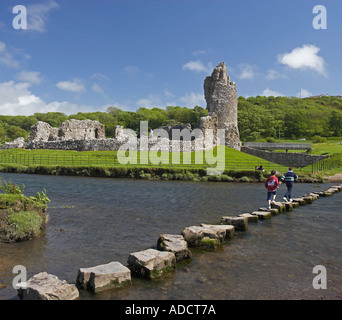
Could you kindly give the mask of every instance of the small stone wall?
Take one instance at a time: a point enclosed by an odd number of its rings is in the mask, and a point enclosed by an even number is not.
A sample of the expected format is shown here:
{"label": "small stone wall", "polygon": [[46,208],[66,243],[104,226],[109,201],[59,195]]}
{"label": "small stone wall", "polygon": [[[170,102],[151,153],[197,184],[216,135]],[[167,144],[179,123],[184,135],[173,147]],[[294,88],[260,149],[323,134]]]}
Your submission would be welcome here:
{"label": "small stone wall", "polygon": [[266,160],[272,162],[285,166],[302,167],[306,166],[311,165],[316,162],[330,157],[326,156],[316,155],[312,155],[301,153],[289,153],[271,152],[263,150],[260,150],[243,146],[241,149],[241,151],[249,154]]}

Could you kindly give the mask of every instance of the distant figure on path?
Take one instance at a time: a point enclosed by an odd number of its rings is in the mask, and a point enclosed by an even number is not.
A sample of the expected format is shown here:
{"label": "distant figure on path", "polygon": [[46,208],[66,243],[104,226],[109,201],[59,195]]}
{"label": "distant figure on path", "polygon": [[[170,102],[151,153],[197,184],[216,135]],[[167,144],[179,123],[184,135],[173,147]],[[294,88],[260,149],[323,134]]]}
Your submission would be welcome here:
{"label": "distant figure on path", "polygon": [[271,209],[271,202],[274,202],[276,197],[278,186],[279,188],[279,181],[275,174],[276,174],[276,170],[272,170],[270,175],[265,182],[265,186],[267,190],[267,199],[268,209]]}
{"label": "distant figure on path", "polygon": [[150,137],[152,140],[153,136],[153,131],[151,127],[150,132]]}
{"label": "distant figure on path", "polygon": [[297,175],[293,172],[293,168],[291,167],[289,167],[289,171],[281,177],[281,182],[285,182],[287,187],[287,191],[284,196],[283,199],[284,201],[288,201],[292,202],[292,191],[295,180],[299,179],[298,178]]}

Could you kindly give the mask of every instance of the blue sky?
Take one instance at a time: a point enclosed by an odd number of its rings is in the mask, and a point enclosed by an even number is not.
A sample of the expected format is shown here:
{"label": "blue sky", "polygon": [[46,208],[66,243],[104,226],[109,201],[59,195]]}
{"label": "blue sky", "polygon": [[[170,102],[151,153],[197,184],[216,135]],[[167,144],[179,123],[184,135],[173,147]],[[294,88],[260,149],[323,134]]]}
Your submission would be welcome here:
{"label": "blue sky", "polygon": [[[0,0],[0,114],[17,115],[28,115],[38,112],[60,111],[69,114],[92,111],[105,111],[108,106],[134,111],[141,107],[155,107],[164,108],[169,105],[193,108],[196,104],[206,108],[203,91],[203,81],[221,61],[226,62],[231,79],[236,82],[239,96],[271,95],[302,96],[324,94],[341,95],[341,83],[342,67],[341,60],[342,2],[338,0],[257,0],[95,0]],[[314,14],[312,9],[317,5],[324,5],[327,11],[327,28],[318,30],[313,27]],[[27,30],[15,29],[12,23],[17,15],[12,12],[15,5],[24,5],[27,11]]]}

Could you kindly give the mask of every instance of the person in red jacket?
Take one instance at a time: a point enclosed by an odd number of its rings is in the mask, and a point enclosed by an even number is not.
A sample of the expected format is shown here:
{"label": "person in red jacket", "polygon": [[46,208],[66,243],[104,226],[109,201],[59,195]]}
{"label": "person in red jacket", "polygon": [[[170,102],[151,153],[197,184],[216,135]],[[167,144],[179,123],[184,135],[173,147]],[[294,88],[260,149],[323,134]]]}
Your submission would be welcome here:
{"label": "person in red jacket", "polygon": [[275,201],[276,196],[278,187],[279,187],[279,181],[275,174],[276,174],[276,170],[272,170],[270,175],[265,182],[265,186],[267,190],[267,197],[268,209],[271,209],[271,202]]}

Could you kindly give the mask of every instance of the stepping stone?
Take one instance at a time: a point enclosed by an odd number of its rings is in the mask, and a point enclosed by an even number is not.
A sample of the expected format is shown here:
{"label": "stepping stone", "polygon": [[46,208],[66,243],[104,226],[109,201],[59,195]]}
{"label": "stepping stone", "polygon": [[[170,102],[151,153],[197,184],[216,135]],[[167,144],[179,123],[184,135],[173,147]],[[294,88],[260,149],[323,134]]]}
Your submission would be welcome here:
{"label": "stepping stone", "polygon": [[221,229],[225,230],[226,234],[225,239],[233,239],[235,232],[235,227],[232,225],[215,225],[201,224],[201,227],[217,229]]}
{"label": "stepping stone", "polygon": [[342,185],[335,185],[337,186],[332,186],[329,188],[333,189],[337,189],[339,192],[342,191]]}
{"label": "stepping stone", "polygon": [[281,213],[286,211],[286,207],[284,203],[280,202],[272,202],[271,204],[271,208],[274,209],[278,209],[280,213]]}
{"label": "stepping stone", "polygon": [[272,218],[272,214],[271,212],[261,211],[255,211],[250,214],[258,216],[258,219],[263,220],[267,220]]}
{"label": "stepping stone", "polygon": [[269,209],[265,208],[266,207],[262,207],[258,209],[258,211],[271,212],[272,215],[275,216],[280,214],[279,210],[277,209],[271,209],[273,208]]}
{"label": "stepping stone", "polygon": [[17,285],[18,289],[18,296],[23,300],[74,300],[79,298],[79,292],[76,286],[72,284],[68,284],[65,280],[61,281],[57,276],[49,274],[45,272],[40,273],[35,275],[31,278],[25,283]]}
{"label": "stepping stone", "polygon": [[291,207],[296,208],[300,207],[300,204],[298,202],[294,202],[293,200],[292,205],[293,206]]}
{"label": "stepping stone", "polygon": [[247,231],[248,229],[248,218],[244,217],[232,217],[228,216],[227,218],[226,216],[221,218],[221,224],[225,224],[232,225],[234,226],[236,231]]}
{"label": "stepping stone", "polygon": [[311,196],[315,198],[316,201],[320,196],[319,194],[314,193],[310,193],[308,194],[307,195],[307,196]]}
{"label": "stepping stone", "polygon": [[148,249],[143,251],[131,253],[128,258],[128,267],[131,271],[132,275],[143,278],[150,279],[154,279],[158,278],[162,276],[166,273],[170,271],[175,269],[176,265],[176,258],[174,253],[165,251],[161,251],[153,249]]}
{"label": "stepping stone", "polygon": [[242,213],[244,214],[239,214],[238,217],[242,217],[247,218],[249,224],[250,221],[251,222],[258,222],[258,217],[257,215],[253,215],[249,213]]}
{"label": "stepping stone", "polygon": [[293,207],[292,202],[283,202],[285,205],[287,213],[288,212],[293,211]]}
{"label": "stepping stone", "polygon": [[187,243],[182,235],[161,234],[158,239],[157,244],[157,249],[161,251],[165,251],[172,252],[174,253],[177,261],[183,260],[186,259],[191,259],[192,256]]}
{"label": "stepping stone", "polygon": [[326,192],[333,193],[338,193],[340,190],[336,188],[331,188],[333,187],[329,188],[330,189],[326,190]]}
{"label": "stepping stone", "polygon": [[315,200],[315,198],[311,196],[304,196],[302,197],[306,202],[308,204],[312,204]]}
{"label": "stepping stone", "polygon": [[80,268],[78,272],[76,283],[77,287],[81,289],[85,289],[94,292],[102,291],[108,289],[120,287],[131,283],[131,272],[128,268],[124,266],[119,262],[113,262],[106,264],[97,266],[89,268]]}
{"label": "stepping stone", "polygon": [[222,244],[226,236],[226,229],[222,228],[212,228],[200,226],[191,226],[183,229],[182,234],[189,247],[215,248]]}
{"label": "stepping stone", "polygon": [[299,197],[300,198],[293,198],[293,203],[297,203],[301,206],[305,206],[307,204],[305,200],[303,198]]}

